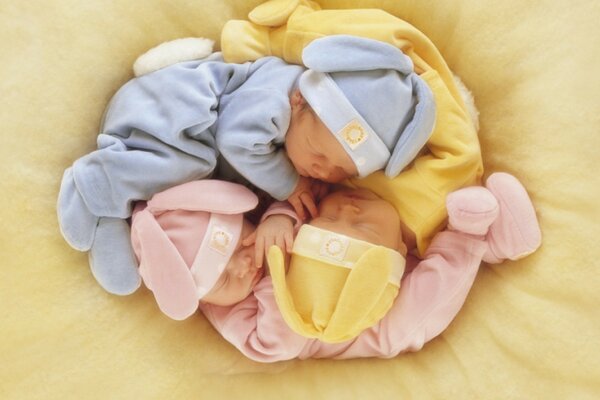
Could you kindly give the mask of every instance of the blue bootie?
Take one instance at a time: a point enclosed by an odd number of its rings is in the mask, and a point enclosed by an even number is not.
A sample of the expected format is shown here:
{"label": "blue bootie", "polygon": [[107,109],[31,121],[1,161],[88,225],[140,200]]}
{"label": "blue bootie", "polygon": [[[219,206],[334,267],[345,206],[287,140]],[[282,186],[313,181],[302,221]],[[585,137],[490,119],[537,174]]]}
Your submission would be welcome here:
{"label": "blue bootie", "polygon": [[88,251],[92,245],[98,221],[98,217],[91,213],[80,194],[76,186],[72,171],[72,168],[67,168],[64,173],[58,198],[57,209],[58,219],[60,230],[64,238],[70,246],[79,251]]}
{"label": "blue bootie", "polygon": [[127,295],[136,291],[140,286],[141,282],[137,262],[131,243],[129,226],[126,220],[115,218],[101,217],[98,222],[94,240],[89,253],[89,261],[92,273],[101,286],[110,293],[118,295]]}

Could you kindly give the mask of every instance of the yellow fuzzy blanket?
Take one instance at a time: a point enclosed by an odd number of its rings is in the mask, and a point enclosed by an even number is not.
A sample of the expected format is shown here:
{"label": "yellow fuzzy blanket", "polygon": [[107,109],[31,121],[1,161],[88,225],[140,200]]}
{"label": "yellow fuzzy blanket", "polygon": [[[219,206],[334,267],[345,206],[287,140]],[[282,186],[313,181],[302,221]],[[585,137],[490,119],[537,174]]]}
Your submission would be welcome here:
{"label": "yellow fuzzy blanket", "polygon": [[60,236],[54,211],[62,171],[77,158],[95,148],[95,138],[104,107],[116,89],[132,77],[131,66],[136,57],[156,44],[179,37],[200,36],[217,40],[226,20],[243,19],[261,0],[145,1],[114,0],[75,2],[67,0],[16,2],[0,0],[0,88],[1,168],[0,299],[0,399],[261,398],[508,399],[595,399],[600,393],[600,254],[599,247],[600,147],[600,25],[600,4],[592,0],[565,2],[554,0],[541,2],[460,0],[456,2],[356,0],[320,0],[323,8],[381,8],[412,23],[432,40],[448,63],[474,93],[480,113],[480,138],[486,172],[508,171],[523,181],[534,200],[544,235],[542,249],[526,259],[492,267],[483,265],[465,306],[448,330],[419,352],[387,360],[372,359],[347,361],[313,360],[261,365],[248,360],[222,339],[202,316],[182,322],[172,321],[160,313],[147,289],[125,298],[107,295],[91,276],[85,255],[70,249]]}

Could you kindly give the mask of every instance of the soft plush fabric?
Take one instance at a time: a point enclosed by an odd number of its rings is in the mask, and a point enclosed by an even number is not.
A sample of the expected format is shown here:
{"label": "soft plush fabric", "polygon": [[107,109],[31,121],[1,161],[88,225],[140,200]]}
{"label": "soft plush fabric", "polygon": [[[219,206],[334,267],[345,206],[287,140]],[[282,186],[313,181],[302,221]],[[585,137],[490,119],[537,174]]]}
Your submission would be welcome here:
{"label": "soft plush fabric", "polygon": [[132,76],[131,66],[138,55],[161,42],[182,37],[201,36],[216,40],[226,19],[242,18],[261,1],[149,1],[142,3],[119,0],[74,3],[64,0],[1,3],[0,8],[0,47],[3,56],[0,71],[2,193],[0,251],[4,262],[0,274],[1,333],[0,395],[3,399],[124,398],[295,398],[497,398],[594,399],[600,391],[600,336],[598,251],[600,179],[598,173],[600,82],[599,5],[593,1],[504,2],[465,0],[450,3],[432,2],[356,0],[322,1],[324,8],[381,7],[417,26],[435,43],[451,67],[474,93],[480,113],[480,136],[486,174],[503,169],[517,176],[526,186],[537,208],[544,241],[539,251],[521,261],[482,267],[465,305],[448,330],[417,353],[401,355],[391,360],[372,359],[348,361],[314,360],[261,365],[248,360],[221,338],[201,315],[178,323],[161,314],[147,289],[125,298],[106,294],[91,276],[86,256],[69,248],[60,235],[54,210],[61,174],[75,159],[95,148],[95,140],[104,107],[114,92]]}
{"label": "soft plush fabric", "polygon": [[276,299],[282,316],[293,331],[301,335],[330,343],[344,342],[354,338],[381,319],[390,309],[396,297],[405,268],[406,258],[397,251],[343,235],[305,223],[300,229],[295,239],[289,266],[286,270],[283,252],[277,248],[270,250],[268,260]]}
{"label": "soft plush fabric", "polygon": [[[415,235],[419,253],[423,254],[434,233],[443,227],[447,214],[445,208],[445,196],[456,189],[469,185],[478,184],[483,173],[483,165],[477,133],[453,79],[451,71],[440,52],[425,34],[407,22],[380,9],[323,9],[316,3],[309,0],[270,0],[260,5],[249,14],[249,20],[234,20],[226,22],[221,35],[221,46],[225,60],[235,62],[255,60],[266,55],[275,55],[293,63],[300,63],[307,54],[307,61],[312,64],[311,51],[317,44],[335,40],[339,34],[362,36],[388,43],[398,47],[409,57],[419,78],[426,82],[435,99],[435,127],[426,143],[427,153],[419,156],[391,181],[387,176],[395,176],[397,171],[390,173],[404,163],[396,163],[404,152],[411,153],[401,139],[413,136],[404,133],[394,151],[385,172],[378,171],[363,179],[351,179],[351,184],[371,190],[395,206],[402,220]],[[406,127],[408,131],[420,125],[427,126],[419,121],[421,116],[432,115],[421,108],[428,101],[418,101],[413,122]],[[371,57],[374,64],[384,60],[383,53]],[[416,96],[422,99],[429,90],[415,91]],[[296,5],[291,11],[284,4]],[[329,57],[323,57],[330,64],[334,63]],[[316,40],[332,34],[322,42]],[[370,60],[363,60],[361,64],[368,64]],[[369,54],[360,49],[361,54]]]}
{"label": "soft plush fabric", "polygon": [[412,61],[395,46],[375,40],[350,35],[334,35],[314,40],[302,52],[302,63],[309,69],[299,78],[298,87],[308,103],[351,158],[361,179],[382,168],[388,177],[394,177],[414,159],[432,134],[435,121],[435,102],[430,88],[414,71]]}
{"label": "soft plush fabric", "polygon": [[[343,290],[357,287],[357,281],[371,286],[361,295],[349,296],[357,312],[344,315],[342,295],[331,318],[325,307],[314,307],[307,309],[304,298],[325,297],[336,291],[312,281],[314,296],[304,287],[297,287],[288,303],[281,295],[282,270],[283,254],[275,246],[269,250],[269,264],[272,272],[255,287],[253,295],[231,307],[222,307],[201,303],[200,308],[206,317],[223,336],[246,356],[256,361],[273,362],[292,359],[323,358],[346,359],[364,357],[390,358],[407,351],[416,351],[446,329],[463,305],[476,276],[483,257],[491,250],[507,259],[517,259],[526,249],[530,253],[539,247],[541,235],[531,200],[518,180],[507,173],[493,173],[486,182],[486,187],[476,186],[465,188],[452,193],[452,200],[463,204],[460,210],[448,206],[449,216],[453,222],[452,228],[437,234],[421,260],[409,254],[406,261],[407,273],[402,277],[401,288],[390,309],[382,319],[363,331],[354,339],[338,343],[326,343],[325,339],[332,339],[344,318],[347,323],[342,331],[345,335],[357,321],[349,323],[372,305],[369,300],[376,292],[372,278],[366,275],[375,268],[362,268],[362,276],[355,273],[362,267],[355,265]],[[294,244],[294,254],[287,276],[291,293],[295,282],[290,279],[290,275],[302,276],[305,265],[294,268],[294,258],[305,251],[306,237],[298,239],[309,231],[311,238],[315,231],[304,230],[310,225],[303,225]],[[460,225],[481,233],[475,236],[459,230]],[[516,237],[527,240],[528,248],[511,240]],[[317,271],[312,269],[302,277],[308,280]],[[290,308],[297,308],[299,314],[297,319],[290,314]],[[350,254],[361,244],[356,243],[347,247]],[[319,339],[306,338],[311,331],[319,334]],[[357,265],[368,257],[369,251],[358,260]],[[497,258],[492,263],[504,261]],[[322,272],[319,277],[327,277]]]}
{"label": "soft plush fabric", "polygon": [[154,195],[145,205],[143,201],[136,205],[131,222],[131,242],[139,264],[139,272],[146,287],[152,291],[159,307],[165,314],[176,320],[182,320],[192,315],[198,307],[198,301],[211,291],[224,271],[240,240],[243,227],[244,213],[255,208],[259,200],[251,190],[240,184],[217,180],[208,179],[188,182],[168,189]]}

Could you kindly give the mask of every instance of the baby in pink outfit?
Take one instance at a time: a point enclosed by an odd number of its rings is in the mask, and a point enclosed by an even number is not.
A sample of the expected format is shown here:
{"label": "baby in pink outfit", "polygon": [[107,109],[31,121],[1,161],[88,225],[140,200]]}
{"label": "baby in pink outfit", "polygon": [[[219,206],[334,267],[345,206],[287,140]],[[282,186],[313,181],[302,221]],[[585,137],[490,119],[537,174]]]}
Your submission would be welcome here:
{"label": "baby in pink outfit", "polygon": [[257,196],[243,185],[217,180],[200,180],[179,185],[154,195],[148,202],[138,202],[133,212],[131,232],[132,246],[139,262],[139,271],[144,283],[153,293],[161,311],[173,319],[182,320],[194,314],[200,301],[207,302],[217,305],[232,305],[244,300],[262,277],[264,272],[255,262],[255,246],[243,246],[241,238],[248,238],[268,246],[274,244],[292,249],[294,222],[298,220],[290,204],[275,201],[267,210],[260,224],[260,230],[255,232],[255,226],[243,214],[256,208],[258,201]]}
{"label": "baby in pink outfit", "polygon": [[[201,210],[209,210],[210,216],[192,223],[186,222],[196,208],[177,197],[176,204],[168,204],[170,199],[153,198],[145,209],[153,218],[144,217],[142,205],[134,217],[132,228],[132,238],[140,263],[140,271],[146,285],[153,291],[161,309],[174,318],[181,319],[191,315],[199,304],[202,311],[220,333],[246,356],[256,361],[271,362],[296,358],[329,358],[392,357],[404,351],[416,351],[446,328],[462,306],[475,277],[481,260],[492,263],[524,257],[539,247],[541,236],[533,207],[525,190],[515,178],[506,174],[494,174],[487,180],[487,187],[470,187],[455,192],[448,196],[449,229],[437,235],[421,261],[409,254],[398,294],[386,315],[372,326],[364,330],[355,338],[338,343],[327,343],[321,340],[300,335],[290,328],[279,309],[270,276],[261,277],[265,268],[258,268],[255,256],[257,245],[243,246],[238,239],[252,230],[240,215],[254,206],[250,198],[239,207],[224,207],[224,201],[212,202],[211,207],[202,206]],[[391,205],[368,191],[347,189],[330,194],[319,205],[319,217],[310,222],[313,227],[388,248],[406,255],[408,246],[404,242],[399,217]],[[278,204],[268,211],[263,221],[275,216],[287,215],[285,228],[272,228],[271,243],[289,251],[289,230],[294,213]],[[203,241],[192,249],[185,250],[182,244],[191,232],[175,228],[200,225],[201,229],[194,234]],[[231,286],[232,264],[252,272],[242,286]],[[160,226],[160,218],[184,206],[176,223],[162,224],[163,237],[148,220],[153,220]],[[238,222],[228,225],[220,217],[235,214]],[[176,265],[176,273],[164,271],[166,265]],[[205,196],[200,202],[206,202],[212,196]],[[210,251],[219,254],[211,260]]]}
{"label": "baby in pink outfit", "polygon": [[[541,243],[541,235],[533,206],[524,188],[515,178],[507,174],[499,173],[491,175],[485,187],[471,187],[460,190],[448,195],[449,228],[437,235],[421,260],[408,255],[406,271],[402,279],[399,292],[391,308],[381,320],[355,338],[341,343],[329,343],[300,335],[290,328],[279,311],[270,276],[263,278],[256,286],[252,295],[236,305],[224,307],[201,303],[200,308],[218,331],[247,357],[260,362],[272,362],[297,358],[324,358],[393,357],[402,352],[420,350],[424,344],[438,335],[448,326],[463,305],[481,262],[498,263],[504,260],[521,258],[535,251]],[[369,192],[348,190],[334,193],[324,199],[319,206],[319,217],[310,223],[340,233],[359,236],[391,246],[397,240],[397,248],[403,250],[402,232],[392,228],[393,215],[385,215],[390,205]],[[375,232],[369,230],[369,223],[380,224]],[[381,225],[382,214],[388,223]],[[380,213],[370,214],[373,209]],[[365,231],[361,234],[356,227]]]}

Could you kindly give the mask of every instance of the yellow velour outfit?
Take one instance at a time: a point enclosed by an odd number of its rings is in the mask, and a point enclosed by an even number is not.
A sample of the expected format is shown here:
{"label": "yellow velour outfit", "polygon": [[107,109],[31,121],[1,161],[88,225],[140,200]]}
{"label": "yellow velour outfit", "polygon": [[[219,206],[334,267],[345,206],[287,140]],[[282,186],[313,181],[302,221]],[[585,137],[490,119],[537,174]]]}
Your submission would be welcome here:
{"label": "yellow velour outfit", "polygon": [[381,170],[364,179],[350,179],[350,185],[368,188],[395,205],[402,220],[415,234],[419,253],[423,253],[434,234],[444,226],[447,215],[444,202],[446,195],[460,187],[477,184],[483,173],[483,168],[477,133],[470,118],[447,65],[438,50],[424,34],[408,23],[381,10],[370,9],[352,10],[323,10],[314,2],[303,0],[271,0],[255,8],[249,15],[250,21],[233,20],[226,23],[222,31],[221,46],[225,60],[229,62],[240,62],[251,61],[270,55],[280,57],[291,63],[302,64],[302,50],[313,40],[327,35],[346,34],[366,37],[387,42],[396,46],[411,58],[416,70],[430,87],[434,95],[437,106],[436,126],[427,144],[427,150],[396,178],[388,179]]}

